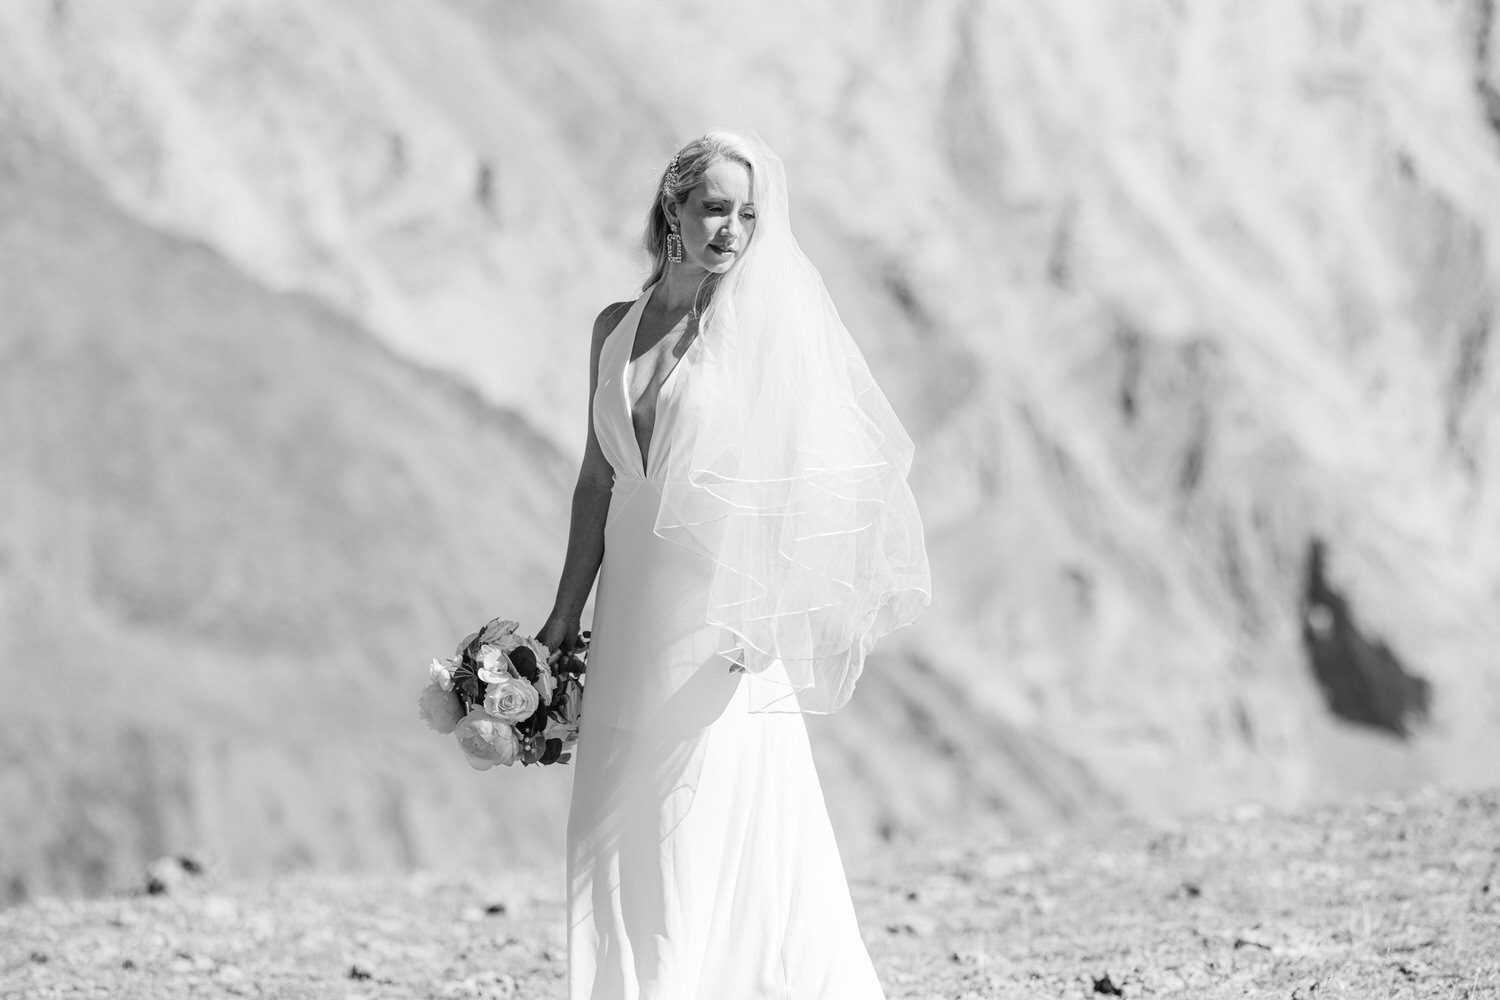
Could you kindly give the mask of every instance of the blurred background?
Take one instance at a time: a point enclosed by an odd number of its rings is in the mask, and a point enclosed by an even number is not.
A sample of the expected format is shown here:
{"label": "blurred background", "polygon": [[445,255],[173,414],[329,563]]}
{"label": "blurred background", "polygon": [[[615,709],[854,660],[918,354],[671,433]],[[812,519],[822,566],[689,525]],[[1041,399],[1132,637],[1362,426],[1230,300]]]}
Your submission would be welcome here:
{"label": "blurred background", "polygon": [[684,4],[622,0],[9,0],[0,6],[0,902],[134,885],[150,858],[188,851],[229,874],[560,866],[568,768],[470,772],[451,739],[426,732],[414,712],[427,661],[495,614],[539,628],[556,584],[584,426],[589,326],[603,304],[635,296],[647,271],[637,243],[656,180],[675,147],[713,124],[757,129],[787,162],[797,231],[919,449],[913,475],[934,568],[934,605],[919,625],[885,640],[847,711],[809,724],[845,855],[915,849],[931,838],[1004,839],[1129,815],[1165,816],[1250,800],[1281,806],[1425,783],[1496,784],[1500,774],[1500,43],[1493,0],[1110,0],[962,0]]}

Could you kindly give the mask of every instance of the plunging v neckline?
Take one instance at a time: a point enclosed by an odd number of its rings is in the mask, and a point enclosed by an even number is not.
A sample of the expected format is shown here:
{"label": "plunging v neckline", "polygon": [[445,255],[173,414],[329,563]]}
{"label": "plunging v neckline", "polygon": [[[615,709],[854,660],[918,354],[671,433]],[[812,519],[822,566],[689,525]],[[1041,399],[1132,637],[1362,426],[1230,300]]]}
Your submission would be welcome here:
{"label": "plunging v neckline", "polygon": [[622,372],[621,387],[631,439],[634,444],[641,475],[649,479],[649,458],[658,450],[653,446],[657,438],[658,420],[661,413],[661,398],[675,378],[692,346],[691,341],[676,360],[658,387],[651,408],[651,432],[643,448],[635,423],[635,402],[631,397],[630,371],[633,363],[634,343],[646,308],[659,281],[642,293],[624,355],[625,361]]}

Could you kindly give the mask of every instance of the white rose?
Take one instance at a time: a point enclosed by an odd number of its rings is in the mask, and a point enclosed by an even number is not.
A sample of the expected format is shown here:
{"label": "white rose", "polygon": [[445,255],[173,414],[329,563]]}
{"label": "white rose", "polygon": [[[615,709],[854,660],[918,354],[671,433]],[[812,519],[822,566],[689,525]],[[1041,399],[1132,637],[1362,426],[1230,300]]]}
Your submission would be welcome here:
{"label": "white rose", "polygon": [[518,723],[526,720],[535,712],[539,704],[539,694],[532,684],[518,677],[506,675],[488,687],[484,701],[484,710],[497,719],[512,723]]}
{"label": "white rose", "polygon": [[519,749],[519,742],[513,727],[491,716],[481,709],[476,708],[458,723],[455,733],[459,745],[471,767],[477,770],[486,770],[497,764],[509,766],[516,760]]}
{"label": "white rose", "polygon": [[486,684],[495,684],[507,678],[513,678],[517,676],[504,650],[499,647],[491,645],[485,645],[480,648],[478,656],[479,666],[476,672],[479,679]]}
{"label": "white rose", "polygon": [[462,704],[457,695],[451,693],[451,680],[449,688],[445,689],[436,682],[429,684],[423,691],[419,699],[419,714],[428,727],[441,734],[452,733],[463,714]]}
{"label": "white rose", "polygon": [[445,692],[451,692],[453,687],[452,672],[453,664],[449,661],[442,661],[435,658],[430,663],[429,672],[430,680]]}

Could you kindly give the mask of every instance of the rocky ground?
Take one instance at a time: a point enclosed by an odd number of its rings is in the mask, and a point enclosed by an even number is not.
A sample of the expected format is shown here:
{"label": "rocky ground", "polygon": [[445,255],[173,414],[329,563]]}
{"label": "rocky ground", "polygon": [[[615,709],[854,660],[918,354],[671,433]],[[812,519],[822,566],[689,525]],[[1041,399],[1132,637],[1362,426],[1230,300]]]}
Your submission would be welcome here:
{"label": "rocky ground", "polygon": [[[855,865],[851,875],[868,942],[891,999],[900,998],[1278,997],[1290,999],[1500,997],[1500,795],[1499,791],[1461,794],[1434,791],[1282,815],[1252,806],[1166,825],[1140,823],[1005,846],[971,844],[905,855],[883,866]],[[565,993],[565,942],[558,873],[520,870],[499,879],[302,877],[255,885],[224,883],[209,875],[157,870],[160,891],[87,901],[44,900],[0,911],[0,998],[43,997],[506,998],[562,998]]]}

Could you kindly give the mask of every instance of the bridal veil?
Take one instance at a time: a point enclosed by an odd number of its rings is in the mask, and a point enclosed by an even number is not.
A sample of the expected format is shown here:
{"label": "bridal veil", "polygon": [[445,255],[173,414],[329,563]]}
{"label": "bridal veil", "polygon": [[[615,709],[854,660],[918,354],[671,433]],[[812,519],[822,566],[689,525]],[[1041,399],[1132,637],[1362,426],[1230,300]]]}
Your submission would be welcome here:
{"label": "bridal veil", "polygon": [[689,547],[713,562],[708,606],[709,623],[722,628],[722,653],[748,670],[755,710],[830,713],[847,703],[870,650],[880,637],[913,621],[930,600],[930,576],[919,513],[907,481],[913,446],[835,308],[815,267],[800,249],[790,227],[786,175],[780,158],[754,133],[730,133],[748,154],[758,222],[742,258],[719,281],[702,316],[693,375],[716,402],[682,432],[681,447],[690,448],[685,475],[665,482],[654,529],[659,536]]}

